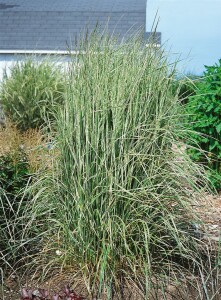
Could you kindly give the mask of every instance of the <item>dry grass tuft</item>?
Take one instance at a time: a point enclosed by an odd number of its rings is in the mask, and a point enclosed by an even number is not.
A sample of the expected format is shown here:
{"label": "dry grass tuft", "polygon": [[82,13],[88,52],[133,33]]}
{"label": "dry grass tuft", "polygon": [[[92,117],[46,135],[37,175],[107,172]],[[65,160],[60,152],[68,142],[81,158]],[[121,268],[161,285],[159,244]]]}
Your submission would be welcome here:
{"label": "dry grass tuft", "polygon": [[0,156],[6,155],[18,149],[22,142],[22,136],[19,131],[14,124],[9,121],[8,120],[6,124],[4,127],[0,127]]}
{"label": "dry grass tuft", "polygon": [[56,153],[55,152],[49,140],[49,138],[44,135],[40,129],[29,129],[22,134],[12,122],[8,121],[4,127],[0,127],[0,156],[3,156],[15,153],[16,152],[23,151],[27,156],[30,172],[36,172],[46,168],[50,168],[52,160],[52,156]]}
{"label": "dry grass tuft", "polygon": [[53,149],[51,149],[50,142],[49,142],[47,137],[38,129],[29,129],[24,133],[22,137],[24,150],[26,153],[31,171],[36,172],[45,168],[50,168],[51,164]]}

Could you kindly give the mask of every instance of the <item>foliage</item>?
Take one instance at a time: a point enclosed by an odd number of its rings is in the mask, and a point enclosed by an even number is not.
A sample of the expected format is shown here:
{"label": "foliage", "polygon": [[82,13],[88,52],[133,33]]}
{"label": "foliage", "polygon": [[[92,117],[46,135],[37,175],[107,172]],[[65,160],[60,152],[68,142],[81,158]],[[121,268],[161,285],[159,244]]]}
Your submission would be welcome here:
{"label": "foliage", "polygon": [[0,180],[1,188],[7,193],[8,197],[12,197],[13,198],[18,195],[20,191],[27,183],[28,172],[27,161],[25,155],[22,151],[18,152],[15,152],[15,153],[0,157]]}
{"label": "foliage", "polygon": [[36,129],[29,129],[24,132],[20,132],[15,125],[8,121],[7,120],[4,127],[0,127],[0,156],[6,156],[10,154],[14,153],[19,150],[21,153],[21,149],[25,155],[28,162],[27,166],[30,173],[34,173],[39,172],[43,169],[50,168],[51,160],[51,156],[56,154],[54,144],[52,144],[50,134],[43,133],[43,131]]}
{"label": "foliage", "polygon": [[27,214],[26,240],[32,231],[38,230],[39,234],[36,238],[36,244],[42,246],[42,251],[38,254],[37,261],[42,263],[44,271],[53,265],[72,266],[83,276],[89,292],[99,297],[105,289],[109,295],[122,292],[121,286],[137,286],[141,294],[148,296],[151,283],[150,278],[154,270],[169,272],[171,261],[175,260],[181,264],[196,260],[199,251],[189,231],[189,227],[193,217],[189,205],[198,189],[199,180],[204,180],[200,167],[193,163],[185,153],[172,150],[174,145],[178,145],[181,134],[186,135],[181,123],[180,102],[173,94],[174,69],[170,69],[164,52],[154,47],[143,48],[138,39],[117,46],[110,37],[91,36],[90,43],[81,42],[84,54],[79,53],[69,65],[70,72],[64,106],[56,116],[56,138],[59,156],[54,159],[52,172],[43,174],[32,188],[36,196],[31,201]]}
{"label": "foliage", "polygon": [[188,126],[191,131],[191,145],[196,146],[190,149],[191,156],[195,161],[200,162],[209,167],[213,171],[208,171],[212,182],[218,190],[221,188],[220,174],[221,172],[221,60],[213,66],[205,66],[206,70],[204,73],[204,78],[198,85],[195,96],[190,97],[190,100],[186,107],[188,116]]}
{"label": "foliage", "polygon": [[203,77],[199,76],[190,74],[179,78],[177,78],[175,79],[173,87],[174,93],[178,93],[178,97],[182,104],[186,104],[191,96],[195,95],[196,91],[198,88],[198,84],[201,82],[202,78]]}
{"label": "foliage", "polygon": [[19,239],[21,227],[20,225],[15,225],[17,221],[21,216],[24,210],[28,198],[24,196],[22,192],[26,187],[31,178],[28,169],[28,165],[26,157],[24,151],[16,151],[11,153],[5,154],[4,156],[0,156],[0,237],[1,241],[0,248],[1,258],[8,257],[8,262],[12,262],[14,258],[12,249],[17,242],[16,240]]}
{"label": "foliage", "polygon": [[10,76],[6,74],[1,85],[0,96],[1,102],[5,111],[6,115],[10,116],[11,120],[17,125],[19,129],[25,130],[29,128],[35,128],[45,124],[46,120],[51,117],[50,112],[53,106],[54,108],[63,101],[64,82],[62,73],[60,68],[50,61],[45,59],[39,62],[34,58],[28,58],[22,62],[18,62],[12,67]]}
{"label": "foliage", "polygon": [[30,129],[28,130],[22,134],[22,147],[23,147],[26,154],[29,166],[29,172],[31,173],[35,173],[42,172],[43,168],[49,170],[51,167],[52,160],[52,156],[56,156],[56,149],[55,145],[56,144],[51,141],[50,133],[47,135],[38,129]]}
{"label": "foliage", "polygon": [[21,220],[25,209],[29,201],[29,194],[24,192],[35,176],[43,170],[50,170],[52,161],[51,157],[55,155],[56,150],[48,138],[38,129],[30,129],[25,132],[21,132],[8,120],[3,127],[0,127],[0,238],[1,242],[0,249],[0,258],[2,267],[10,263],[18,261],[21,257],[25,257],[26,249],[25,247],[21,248],[17,252],[17,244],[22,237],[23,232],[22,231],[23,225]]}
{"label": "foliage", "polygon": [[9,121],[8,121],[3,125],[5,126],[0,126],[0,156],[4,156],[10,153],[17,151],[17,150],[22,143],[22,138],[21,134],[14,124],[13,124]]}

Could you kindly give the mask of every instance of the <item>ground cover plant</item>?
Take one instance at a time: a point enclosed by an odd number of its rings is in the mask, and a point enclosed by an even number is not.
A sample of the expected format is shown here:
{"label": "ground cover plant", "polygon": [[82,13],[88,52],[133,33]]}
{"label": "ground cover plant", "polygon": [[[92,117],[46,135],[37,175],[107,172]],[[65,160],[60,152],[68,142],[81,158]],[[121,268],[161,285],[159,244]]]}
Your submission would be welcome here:
{"label": "ground cover plant", "polygon": [[18,256],[13,254],[13,247],[16,246],[16,241],[19,237],[21,226],[14,226],[17,221],[17,218],[21,217],[25,204],[28,199],[24,196],[22,192],[26,187],[31,179],[31,175],[28,170],[28,163],[27,158],[24,152],[17,149],[13,152],[0,157],[0,237],[1,241],[0,246],[0,257],[1,265],[3,268],[2,257],[4,262],[11,263],[11,264],[16,263]]}
{"label": "ground cover plant", "polygon": [[190,97],[186,108],[188,116],[188,125],[187,125],[191,132],[191,139],[189,144],[193,146],[189,151],[194,160],[203,164],[209,168],[208,175],[213,185],[219,190],[221,189],[221,108],[220,104],[221,98],[221,60],[213,66],[205,66],[204,78],[199,83],[194,96]]}
{"label": "ground cover plant", "polygon": [[64,87],[63,73],[60,66],[56,65],[52,60],[46,59],[41,59],[39,62],[37,57],[27,57],[24,61],[18,62],[13,66],[9,75],[6,73],[1,84],[0,95],[1,103],[7,116],[22,130],[26,130],[30,128],[38,128],[46,123],[47,119],[50,119],[52,107],[55,108],[62,103],[62,98]]}
{"label": "ground cover plant", "polygon": [[0,237],[1,241],[0,248],[1,257],[6,255],[8,246],[10,249],[10,241],[12,237],[11,232],[13,228],[12,224],[16,217],[16,212],[19,206],[20,198],[22,197],[20,193],[21,189],[25,187],[28,181],[27,161],[24,154],[19,147],[20,143],[20,136],[18,130],[12,124],[8,124],[5,128],[0,127]]}
{"label": "ground cover plant", "polygon": [[[83,279],[90,297],[113,299],[116,295],[121,299],[125,298],[124,291],[126,287],[132,286],[147,300],[150,295],[154,276],[167,276],[172,268],[177,269],[187,266],[197,266],[201,251],[190,225],[195,219],[190,206],[204,182],[204,176],[201,167],[193,163],[185,151],[178,151],[182,138],[187,139],[178,92],[174,93],[174,82],[175,70],[169,66],[165,53],[160,49],[153,47],[144,48],[138,38],[118,45],[113,38],[91,34],[90,41],[82,41],[82,49],[69,65],[63,107],[58,110],[54,117],[54,144],[58,152],[52,164],[52,169],[42,173],[33,184],[30,190],[34,195],[22,219],[23,225],[22,242],[28,244],[37,245],[38,252],[31,264],[32,268],[39,268],[48,274],[55,266],[75,268],[74,277],[79,275]],[[33,232],[38,232],[37,236],[33,239]]]}
{"label": "ground cover plant", "polygon": [[33,179],[33,175],[35,172],[35,175],[43,169],[50,168],[50,157],[53,151],[49,149],[49,145],[44,135],[37,129],[30,129],[22,134],[11,122],[7,121],[0,129],[0,241],[0,266],[5,269],[10,264],[14,266],[18,263],[19,257],[24,256],[25,250],[24,248],[17,251],[17,247],[22,237],[22,227],[19,221],[29,200],[29,196],[23,193]]}

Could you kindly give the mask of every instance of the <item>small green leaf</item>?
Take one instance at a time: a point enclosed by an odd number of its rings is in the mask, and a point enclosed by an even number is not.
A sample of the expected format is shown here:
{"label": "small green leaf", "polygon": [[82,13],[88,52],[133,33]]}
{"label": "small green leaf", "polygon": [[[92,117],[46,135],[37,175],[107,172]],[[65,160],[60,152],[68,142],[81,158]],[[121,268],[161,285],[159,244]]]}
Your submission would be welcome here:
{"label": "small green leaf", "polygon": [[221,131],[221,123],[216,126],[216,130],[219,134]]}

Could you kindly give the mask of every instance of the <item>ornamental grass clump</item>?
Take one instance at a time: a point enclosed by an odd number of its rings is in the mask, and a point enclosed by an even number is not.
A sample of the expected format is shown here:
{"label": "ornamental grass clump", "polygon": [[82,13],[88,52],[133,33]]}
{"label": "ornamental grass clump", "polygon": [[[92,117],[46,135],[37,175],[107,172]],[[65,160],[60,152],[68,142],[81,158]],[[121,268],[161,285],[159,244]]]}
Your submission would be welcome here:
{"label": "ornamental grass clump", "polygon": [[151,287],[150,278],[153,271],[158,273],[169,271],[172,262],[176,265],[186,265],[196,260],[198,249],[189,230],[190,224],[193,219],[190,204],[194,197],[194,193],[199,191],[198,185],[203,177],[200,168],[193,163],[183,151],[174,151],[176,145],[179,149],[180,137],[186,133],[182,126],[182,119],[178,97],[174,96],[173,83],[175,71],[170,67],[164,52],[151,46],[144,48],[138,38],[118,45],[112,38],[91,35],[90,42],[82,42],[82,49],[69,66],[69,78],[63,107],[56,116],[56,144],[59,154],[53,165],[53,172],[46,174],[34,184],[33,189],[38,191],[27,213],[33,217],[29,222],[29,229],[38,227],[37,232],[45,231],[43,244],[41,232],[42,253],[37,261],[46,263],[47,267],[55,265],[74,267],[77,275],[81,274],[91,295],[95,293],[98,298],[104,293],[112,297],[114,293],[121,293],[125,287],[131,286],[147,297]]}
{"label": "ornamental grass clump", "polygon": [[46,58],[30,56],[24,59],[24,61],[18,62],[11,68],[10,74],[6,73],[1,84],[0,91],[0,100],[6,115],[16,124],[18,128],[24,131],[31,128],[38,128],[44,125],[52,116],[50,112],[63,102],[64,80],[63,72],[60,66],[55,64],[53,61]]}

